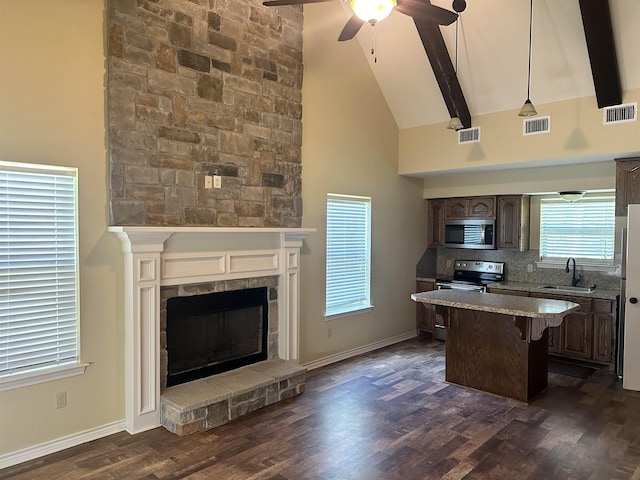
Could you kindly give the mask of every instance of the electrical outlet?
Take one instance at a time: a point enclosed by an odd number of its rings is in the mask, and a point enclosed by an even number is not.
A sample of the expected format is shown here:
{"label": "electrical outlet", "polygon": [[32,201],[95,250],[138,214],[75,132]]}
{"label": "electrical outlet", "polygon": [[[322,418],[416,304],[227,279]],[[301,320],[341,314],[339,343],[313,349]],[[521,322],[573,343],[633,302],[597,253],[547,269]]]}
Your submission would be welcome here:
{"label": "electrical outlet", "polygon": [[62,392],[58,392],[56,395],[56,408],[58,409],[63,408],[67,406],[67,393],[68,392],[64,391]]}
{"label": "electrical outlet", "polygon": [[452,261],[450,260],[446,260],[446,268],[451,268],[452,264]]}
{"label": "electrical outlet", "polygon": [[219,189],[220,187],[221,189],[221,176],[217,175],[214,175],[213,178],[213,188]]}
{"label": "electrical outlet", "polygon": [[532,273],[533,271],[533,264],[527,264],[527,271],[528,273]]}
{"label": "electrical outlet", "polygon": [[327,338],[330,339],[332,338],[332,329],[330,328],[328,328],[327,334]]}
{"label": "electrical outlet", "polygon": [[209,189],[213,188],[213,177],[209,175],[206,175],[205,178],[205,189]]}

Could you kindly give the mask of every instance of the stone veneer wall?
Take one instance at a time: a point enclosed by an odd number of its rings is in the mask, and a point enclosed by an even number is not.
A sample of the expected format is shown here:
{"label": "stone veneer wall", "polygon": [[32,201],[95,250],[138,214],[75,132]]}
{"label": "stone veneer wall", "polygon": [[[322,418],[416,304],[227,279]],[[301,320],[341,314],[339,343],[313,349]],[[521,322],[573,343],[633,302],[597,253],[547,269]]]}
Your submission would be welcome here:
{"label": "stone veneer wall", "polygon": [[160,375],[161,391],[166,389],[168,367],[167,340],[166,336],[167,316],[167,302],[168,298],[209,294],[253,288],[268,287],[268,339],[267,344],[268,352],[267,359],[278,359],[278,276],[270,276],[247,279],[212,282],[166,287],[161,287],[160,314]]}
{"label": "stone veneer wall", "polygon": [[[301,223],[302,57],[302,9],[298,7],[265,7],[257,0],[108,0],[108,113],[110,164],[110,223],[117,225],[162,225],[268,227],[272,226],[299,227]],[[222,175],[222,188],[204,190],[204,175]]]}

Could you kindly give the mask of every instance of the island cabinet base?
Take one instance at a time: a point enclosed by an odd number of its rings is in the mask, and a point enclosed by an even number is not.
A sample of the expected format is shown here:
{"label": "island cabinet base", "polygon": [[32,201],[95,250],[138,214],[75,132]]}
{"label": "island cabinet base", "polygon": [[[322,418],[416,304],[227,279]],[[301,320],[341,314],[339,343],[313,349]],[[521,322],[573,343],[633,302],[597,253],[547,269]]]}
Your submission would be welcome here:
{"label": "island cabinet base", "polygon": [[526,403],[547,388],[548,356],[548,329],[544,330],[539,340],[531,340],[529,318],[481,311],[475,311],[439,306],[437,310],[443,317],[446,328],[446,381],[522,401]]}

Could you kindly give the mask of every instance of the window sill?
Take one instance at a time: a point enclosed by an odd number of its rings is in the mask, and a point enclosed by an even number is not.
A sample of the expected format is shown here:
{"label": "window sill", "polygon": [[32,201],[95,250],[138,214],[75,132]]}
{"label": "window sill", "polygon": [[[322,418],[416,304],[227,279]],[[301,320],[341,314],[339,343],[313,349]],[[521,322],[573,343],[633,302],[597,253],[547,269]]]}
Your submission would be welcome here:
{"label": "window sill", "polygon": [[0,378],[0,391],[4,391],[23,387],[60,379],[84,374],[89,364],[85,363],[81,364],[77,363],[54,367],[46,367],[42,369],[23,373],[11,374]]}
{"label": "window sill", "polygon": [[[588,263],[578,262],[576,266],[583,270],[602,272],[613,274],[620,271],[619,265],[609,265],[596,263],[592,264]],[[541,260],[536,262],[536,267],[539,268],[560,269],[564,270],[566,267],[566,261]]]}
{"label": "window sill", "polygon": [[348,311],[331,314],[325,314],[325,321],[328,321],[346,317],[368,313],[373,310],[374,306],[372,305],[367,305],[365,306],[357,307],[353,309]]}

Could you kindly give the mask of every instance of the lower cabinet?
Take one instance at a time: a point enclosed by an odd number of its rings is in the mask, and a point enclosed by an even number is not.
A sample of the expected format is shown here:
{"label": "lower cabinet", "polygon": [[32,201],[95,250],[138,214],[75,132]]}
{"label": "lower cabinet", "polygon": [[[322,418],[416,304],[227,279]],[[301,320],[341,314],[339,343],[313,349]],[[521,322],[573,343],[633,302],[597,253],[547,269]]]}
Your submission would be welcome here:
{"label": "lower cabinet", "polygon": [[[416,302],[416,326],[418,335],[423,333],[427,333],[434,337],[435,321],[435,310],[426,307],[426,305],[420,302]],[[429,281],[417,281],[416,289],[417,293],[435,290],[436,288],[435,282]]]}
{"label": "lower cabinet", "polygon": [[601,299],[544,294],[529,294],[528,292],[489,288],[489,293],[495,293],[562,300],[580,304],[580,308],[565,317],[561,326],[549,328],[549,353],[577,359],[588,360],[603,363],[612,364],[614,349],[613,327],[616,304],[615,300]]}
{"label": "lower cabinet", "polygon": [[572,313],[566,316],[560,328],[563,334],[562,339],[560,353],[575,358],[592,360],[593,344],[593,333],[592,316],[585,313]]}

